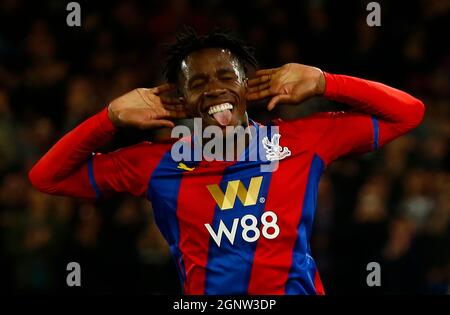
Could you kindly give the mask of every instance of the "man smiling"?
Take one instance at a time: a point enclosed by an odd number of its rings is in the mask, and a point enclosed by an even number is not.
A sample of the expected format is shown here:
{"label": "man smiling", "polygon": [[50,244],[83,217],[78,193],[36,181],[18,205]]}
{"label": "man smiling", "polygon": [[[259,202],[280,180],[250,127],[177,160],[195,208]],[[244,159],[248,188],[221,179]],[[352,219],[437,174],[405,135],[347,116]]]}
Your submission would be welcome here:
{"label": "man smiling", "polygon": [[[186,108],[192,116],[201,117],[206,125],[216,125],[222,127],[230,126],[248,125],[248,119],[245,114],[246,106],[245,96],[246,96],[245,74],[237,58],[228,49],[214,48],[207,48],[191,53],[182,61],[180,78],[176,78],[179,82],[185,100]],[[207,87],[215,84],[217,88],[208,89]]]}
{"label": "man smiling", "polygon": [[[134,90],[114,100],[102,111],[81,124],[58,141],[30,171],[29,177],[35,187],[44,192],[81,198],[98,198],[119,192],[126,192],[151,200],[157,225],[170,246],[185,294],[324,294],[315,262],[311,255],[309,243],[317,199],[317,191],[320,175],[331,162],[345,155],[373,151],[417,126],[423,118],[424,104],[406,93],[379,83],[352,77],[327,73],[317,68],[293,63],[277,68],[257,71],[255,77],[247,81],[247,66],[256,66],[256,61],[248,48],[227,33],[215,31],[202,37],[187,29],[169,49],[166,70],[167,83],[154,88]],[[237,140],[245,144],[231,161],[185,159],[181,163],[172,157],[171,144],[144,142],[106,154],[92,153],[112,138],[119,127],[144,128],[175,127],[173,119],[200,117],[204,128],[215,126],[224,131],[229,127],[253,127],[257,135],[250,137],[240,136]],[[348,104],[352,110],[345,112],[326,112],[291,121],[273,120],[270,131],[248,118],[246,112],[247,101],[269,99],[268,110],[282,103],[298,104],[313,96],[320,96]],[[267,153],[254,160],[237,158],[262,148]],[[275,159],[279,165],[274,172],[263,172],[261,167]],[[179,96],[174,98],[164,94],[177,89]],[[264,129],[268,137],[258,136]]]}

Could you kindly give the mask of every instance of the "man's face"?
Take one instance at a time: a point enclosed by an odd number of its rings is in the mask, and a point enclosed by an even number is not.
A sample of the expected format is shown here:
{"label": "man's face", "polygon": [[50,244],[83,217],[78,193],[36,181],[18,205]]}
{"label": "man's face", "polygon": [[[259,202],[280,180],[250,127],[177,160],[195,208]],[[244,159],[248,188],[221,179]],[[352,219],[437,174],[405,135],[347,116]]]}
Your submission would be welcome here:
{"label": "man's face", "polygon": [[211,125],[215,125],[221,127],[247,125],[248,123],[246,115],[246,79],[242,68],[237,58],[231,54],[230,50],[217,48],[207,48],[192,53],[185,58],[181,65],[181,73],[180,83],[181,91],[184,97],[185,105],[188,113],[194,117],[202,117],[204,127]]}

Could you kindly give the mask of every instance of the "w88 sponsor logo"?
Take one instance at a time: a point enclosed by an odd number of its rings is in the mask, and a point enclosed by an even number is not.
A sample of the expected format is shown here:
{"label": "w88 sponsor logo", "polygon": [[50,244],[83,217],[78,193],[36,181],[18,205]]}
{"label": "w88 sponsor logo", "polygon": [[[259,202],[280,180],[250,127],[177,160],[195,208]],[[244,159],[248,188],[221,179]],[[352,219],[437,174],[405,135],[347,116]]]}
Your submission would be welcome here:
{"label": "w88 sponsor logo", "polygon": [[235,218],[230,229],[226,225],[221,219],[217,231],[215,231],[209,223],[205,224],[206,228],[216,244],[220,247],[222,243],[222,236],[224,235],[233,246],[237,231],[239,221],[242,228],[242,239],[248,242],[256,242],[261,236],[267,239],[274,239],[280,234],[280,229],[277,223],[277,215],[272,211],[267,211],[262,214],[260,219],[261,223],[261,231],[258,225],[258,219],[253,214],[248,214],[240,218]]}

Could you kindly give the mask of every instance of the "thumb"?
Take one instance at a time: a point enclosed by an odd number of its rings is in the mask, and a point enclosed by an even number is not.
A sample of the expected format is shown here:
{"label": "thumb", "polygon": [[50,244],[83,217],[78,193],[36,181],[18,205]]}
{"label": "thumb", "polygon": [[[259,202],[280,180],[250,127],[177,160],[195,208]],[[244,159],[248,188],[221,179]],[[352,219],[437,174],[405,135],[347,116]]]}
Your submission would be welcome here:
{"label": "thumb", "polygon": [[159,119],[157,120],[143,121],[139,126],[139,128],[145,130],[145,129],[149,129],[165,127],[173,128],[175,125],[172,121],[163,119]]}
{"label": "thumb", "polygon": [[146,128],[159,128],[166,127],[171,128],[175,127],[175,125],[172,121],[165,119],[159,119],[148,123],[148,127]]}
{"label": "thumb", "polygon": [[270,101],[267,107],[270,112],[278,103],[282,102],[288,102],[292,100],[290,95],[282,94],[284,95],[278,95],[273,97]]}

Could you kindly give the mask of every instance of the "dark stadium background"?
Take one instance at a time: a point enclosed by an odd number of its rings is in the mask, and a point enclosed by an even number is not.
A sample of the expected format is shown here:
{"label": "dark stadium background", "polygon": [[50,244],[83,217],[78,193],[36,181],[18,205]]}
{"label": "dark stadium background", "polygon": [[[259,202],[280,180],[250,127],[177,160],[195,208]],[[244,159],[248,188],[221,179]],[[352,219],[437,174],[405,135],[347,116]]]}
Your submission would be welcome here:
{"label": "dark stadium background", "polygon": [[[326,172],[321,181],[312,247],[328,294],[416,293],[427,294],[450,294],[450,186],[449,163],[450,109],[450,0],[380,1],[382,27],[368,27],[366,21],[368,1],[279,1],[271,0],[249,1],[81,1],[82,27],[66,26],[66,1],[37,1],[5,0],[0,3],[0,291],[19,293],[70,292],[75,289],[66,287],[66,264],[72,260],[81,263],[82,287],[75,292],[118,293],[179,293],[178,278],[167,247],[154,224],[148,202],[125,196],[93,203],[42,194],[33,189],[27,179],[27,172],[36,160],[61,136],[81,121],[100,110],[112,99],[134,88],[154,86],[162,81],[161,71],[164,58],[161,44],[171,41],[184,24],[193,25],[201,34],[216,26],[228,27],[254,47],[261,67],[274,67],[289,62],[298,62],[316,66],[326,71],[347,74],[380,81],[407,91],[426,102],[426,116],[419,128],[383,148],[380,152],[359,157],[350,157],[334,163]],[[270,116],[261,104],[253,105],[249,111],[254,119],[264,122],[277,115],[286,118],[293,118],[336,105],[314,99],[301,107],[281,106]],[[161,139],[165,133],[122,131],[106,151],[145,139]],[[366,286],[366,266],[371,260],[381,264],[382,285],[379,289]]]}

